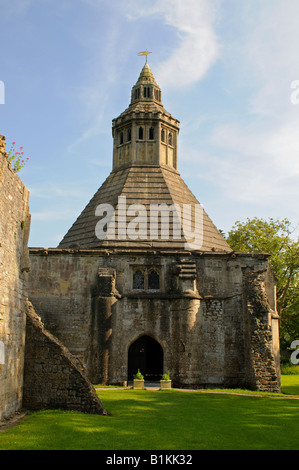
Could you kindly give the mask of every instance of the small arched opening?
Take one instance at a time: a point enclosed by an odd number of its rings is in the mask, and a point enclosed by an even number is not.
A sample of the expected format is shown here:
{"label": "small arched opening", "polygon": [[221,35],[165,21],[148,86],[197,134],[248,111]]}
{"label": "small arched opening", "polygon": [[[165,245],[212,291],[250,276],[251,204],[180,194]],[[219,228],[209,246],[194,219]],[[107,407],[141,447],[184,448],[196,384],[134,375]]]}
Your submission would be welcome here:
{"label": "small arched opening", "polygon": [[158,342],[149,336],[143,335],[130,345],[128,352],[128,381],[132,381],[134,376],[139,369],[144,377],[145,381],[159,381],[163,373],[163,348]]}
{"label": "small arched opening", "polygon": [[138,134],[138,138],[139,140],[143,140],[143,127],[139,127]]}
{"label": "small arched opening", "polygon": [[149,132],[149,140],[154,140],[154,128],[152,127],[150,127]]}

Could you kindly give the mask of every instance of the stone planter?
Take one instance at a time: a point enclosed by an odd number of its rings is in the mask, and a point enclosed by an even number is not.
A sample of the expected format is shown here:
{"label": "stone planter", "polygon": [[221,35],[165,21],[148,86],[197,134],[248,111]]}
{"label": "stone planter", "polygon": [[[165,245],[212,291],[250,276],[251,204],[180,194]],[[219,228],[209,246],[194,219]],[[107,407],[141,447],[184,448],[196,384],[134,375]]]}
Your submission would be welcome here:
{"label": "stone planter", "polygon": [[138,379],[134,379],[133,382],[133,388],[136,389],[144,389],[144,380]]}
{"label": "stone planter", "polygon": [[172,387],[171,388],[172,382],[171,380],[160,380],[160,389],[163,390],[170,390]]}

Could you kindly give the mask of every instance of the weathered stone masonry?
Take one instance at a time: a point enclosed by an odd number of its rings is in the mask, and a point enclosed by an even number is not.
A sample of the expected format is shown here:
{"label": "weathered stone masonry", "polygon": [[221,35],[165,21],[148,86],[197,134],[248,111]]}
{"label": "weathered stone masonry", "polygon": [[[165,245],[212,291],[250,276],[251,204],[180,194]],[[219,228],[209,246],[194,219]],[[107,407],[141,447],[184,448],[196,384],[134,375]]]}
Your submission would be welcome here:
{"label": "weathered stone masonry", "polygon": [[[128,380],[129,347],[140,337],[149,336],[160,344],[164,353],[163,370],[170,373],[174,384],[183,387],[208,387],[212,386],[245,387],[256,389],[279,390],[279,375],[276,368],[278,337],[272,334],[272,324],[277,321],[271,296],[271,289],[267,291],[266,281],[269,276],[267,255],[204,253],[183,253],[162,252],[154,254],[146,251],[89,250],[31,249],[32,275],[30,279],[30,297],[48,329],[56,335],[85,366],[89,379],[94,383],[120,383]],[[132,282],[135,266],[159,266],[161,279],[161,290],[152,292],[133,289]],[[249,296],[248,272],[255,276],[256,288],[263,292],[263,318],[259,320],[260,299],[255,291]],[[187,259],[196,268],[196,274],[186,274],[182,268]],[[252,298],[258,305],[258,311],[252,304]],[[259,278],[261,270],[264,281]]]}
{"label": "weathered stone masonry", "polygon": [[7,158],[5,151],[5,138],[0,135],[0,262],[0,340],[2,349],[0,368],[0,419],[10,416],[21,407],[22,397],[24,354],[26,317],[25,312],[25,302],[27,294],[27,274],[29,267],[28,239],[30,226],[30,218],[28,202],[29,198],[29,192],[13,170]]}
{"label": "weathered stone masonry", "polygon": [[28,409],[34,410],[47,409],[60,409],[78,411],[82,411],[95,414],[107,414],[93,387],[85,375],[83,367],[61,342],[45,329],[43,324],[40,319],[36,314],[31,303],[27,301],[26,310],[27,317],[26,334],[25,357],[23,398],[23,406]]}
{"label": "weathered stone masonry", "polygon": [[269,390],[269,384],[272,385],[271,390],[279,391],[280,387],[280,376],[278,338],[278,317],[275,310],[275,299],[267,294],[267,273],[265,270],[261,271],[257,271],[246,269],[243,276],[244,288],[244,313],[247,333],[245,339],[246,363],[246,373],[249,387],[263,391]]}
{"label": "weathered stone masonry", "polygon": [[[182,387],[244,387],[273,391],[279,391],[279,355],[278,322],[275,304],[275,283],[268,266],[268,255],[234,253],[205,211],[199,209],[200,204],[178,173],[178,144],[179,122],[166,111],[162,103],[162,95],[147,62],[131,92],[131,101],[127,109],[112,121],[113,147],[112,171],[63,238],[57,248],[30,249],[31,267],[29,295],[46,328],[58,337],[85,366],[87,375],[93,383],[121,383],[131,379],[140,367],[147,380],[158,380],[163,372],[169,372],[174,385]],[[160,209],[154,231],[149,216],[153,207]],[[112,218],[103,222],[102,206],[112,208]],[[97,235],[106,222],[107,227],[103,237]],[[189,232],[196,227],[194,233],[197,243],[193,243]],[[190,231],[181,229],[186,224]]]}
{"label": "weathered stone masonry", "polygon": [[104,408],[78,362],[62,344],[43,327],[42,323],[27,300],[28,291],[27,284],[30,267],[28,240],[30,228],[29,192],[12,168],[5,152],[5,138],[0,135],[0,295],[0,421],[10,417],[24,406],[28,409],[55,408],[69,409],[92,413],[107,414]]}
{"label": "weathered stone masonry", "polygon": [[[7,161],[3,137],[0,141],[0,176],[1,201],[0,208],[0,363],[0,419],[11,415],[23,405],[30,409],[53,408],[71,409],[106,414],[90,383],[116,384],[130,380],[140,367],[147,380],[158,380],[164,372],[169,372],[175,387],[245,387],[259,390],[280,391],[278,318],[275,301],[275,280],[269,268],[268,254],[234,253],[204,210],[196,213],[199,203],[178,173],[178,144],[179,122],[163,108],[161,91],[146,63],[132,91],[130,106],[113,123],[113,167],[110,174],[69,230],[57,248],[30,248],[30,271],[27,245],[30,222],[28,202],[29,193]],[[190,229],[196,227],[196,244],[190,243],[190,231],[181,230],[181,237],[173,237],[175,214],[172,207],[192,208],[179,219]],[[109,205],[114,214],[108,225],[105,239],[99,238],[96,229],[101,223],[97,209],[102,204]],[[150,231],[147,216],[152,206],[163,207],[154,232]],[[146,226],[146,236],[132,238],[126,228],[127,223]],[[137,224],[131,207],[145,209]],[[198,213],[203,214],[199,222]]]}

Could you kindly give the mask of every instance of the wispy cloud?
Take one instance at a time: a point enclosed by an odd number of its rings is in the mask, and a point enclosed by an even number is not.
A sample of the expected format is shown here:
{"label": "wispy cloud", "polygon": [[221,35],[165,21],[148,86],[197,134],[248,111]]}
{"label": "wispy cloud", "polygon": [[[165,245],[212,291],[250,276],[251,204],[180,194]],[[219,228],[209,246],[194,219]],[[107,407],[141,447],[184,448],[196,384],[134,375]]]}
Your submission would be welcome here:
{"label": "wispy cloud", "polygon": [[[283,201],[292,202],[292,206],[297,205],[297,201],[294,197],[298,191],[299,166],[298,162],[299,146],[298,132],[299,118],[297,122],[274,127],[270,129],[262,128],[257,124],[247,126],[240,124],[225,125],[214,129],[210,137],[215,149],[213,160],[213,171],[208,176],[219,184],[230,197],[254,203],[278,203],[283,193]],[[217,149],[221,149],[221,156],[217,157]]]}
{"label": "wispy cloud", "polygon": [[201,79],[215,62],[219,53],[219,44],[214,29],[214,24],[217,14],[217,8],[220,1],[212,0],[160,0],[145,4],[139,1],[131,0],[130,5],[131,5],[130,12],[127,16],[132,19],[136,19],[154,14],[162,16],[164,23],[174,28],[179,39],[178,46],[173,49],[171,57],[161,64],[157,71],[160,86],[165,87],[183,87],[195,83]]}
{"label": "wispy cloud", "polygon": [[[82,31],[78,30],[76,34],[78,42],[84,44],[90,57],[86,64],[86,82],[75,90],[74,93],[80,102],[82,107],[82,114],[85,119],[83,129],[76,139],[69,144],[67,150],[71,153],[80,145],[93,137],[101,134],[102,130],[102,123],[107,121],[107,112],[113,96],[113,88],[119,79],[119,65],[120,59],[115,60],[120,55],[118,51],[123,39],[123,30],[118,18],[114,13],[113,8],[113,4],[105,6],[102,1],[94,0],[79,0],[84,4],[88,4],[93,10],[94,16],[99,18],[102,26],[101,34],[99,35],[98,31],[86,31],[82,36]],[[125,54],[125,46],[123,49],[122,61]],[[130,39],[125,42],[130,44]]]}
{"label": "wispy cloud", "polygon": [[30,186],[30,194],[35,197],[39,199],[46,199],[51,200],[54,198],[60,198],[62,197],[66,199],[70,198],[74,199],[75,198],[79,200],[85,196],[85,189],[83,186],[80,190],[80,182],[69,182],[69,186],[68,188],[66,182],[62,182],[61,186],[52,184],[42,185],[34,185]]}
{"label": "wispy cloud", "polygon": [[66,213],[65,211],[61,210],[47,210],[43,212],[34,212],[31,214],[32,218],[36,221],[46,221],[48,222],[58,220],[73,220],[73,218],[77,215],[74,211]]}
{"label": "wispy cloud", "polygon": [[[251,16],[238,15],[238,21],[242,20],[242,41],[238,46],[238,56],[241,60],[234,62],[231,56],[229,62],[232,67],[231,75],[244,78],[242,104],[228,115],[226,123],[216,118],[209,128],[206,140],[209,145],[205,161],[200,153],[193,149],[193,161],[201,161],[202,165],[199,177],[211,181],[223,190],[224,194],[232,200],[247,202],[257,206],[264,205],[282,207],[286,214],[296,214],[299,196],[299,105],[292,104],[290,100],[291,91],[291,82],[299,78],[298,60],[296,46],[299,41],[299,32],[297,24],[299,13],[299,5],[297,0],[270,2],[266,0],[263,4],[253,1],[252,8],[256,13],[254,23]],[[235,49],[229,50],[229,45],[224,43],[225,55],[235,54]],[[243,90],[239,86],[238,93]]]}
{"label": "wispy cloud", "polygon": [[28,9],[32,4],[34,0],[11,0],[10,2],[6,2],[5,8],[1,8],[1,13],[5,16],[11,16],[22,15],[27,12]]}

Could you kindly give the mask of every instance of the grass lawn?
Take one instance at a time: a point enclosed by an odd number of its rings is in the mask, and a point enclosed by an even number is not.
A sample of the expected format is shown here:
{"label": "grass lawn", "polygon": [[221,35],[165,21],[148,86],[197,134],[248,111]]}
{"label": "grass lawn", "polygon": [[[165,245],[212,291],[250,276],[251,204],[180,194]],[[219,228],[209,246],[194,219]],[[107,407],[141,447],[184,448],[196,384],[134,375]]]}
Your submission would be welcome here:
{"label": "grass lawn", "polygon": [[[112,389],[98,391],[100,398],[112,416],[88,415],[76,412],[44,411],[30,413],[19,425],[0,433],[0,450],[44,450],[48,449],[57,450],[83,449],[98,450],[154,450],[235,449],[299,450],[299,400],[280,398],[213,394],[190,391],[164,391],[124,390]],[[299,394],[299,376],[282,376],[283,392]]]}
{"label": "grass lawn", "polygon": [[288,375],[286,376],[282,376],[282,381],[281,390],[284,394],[291,395],[295,395],[299,396],[299,375]]}

